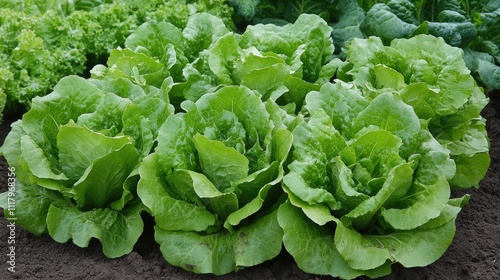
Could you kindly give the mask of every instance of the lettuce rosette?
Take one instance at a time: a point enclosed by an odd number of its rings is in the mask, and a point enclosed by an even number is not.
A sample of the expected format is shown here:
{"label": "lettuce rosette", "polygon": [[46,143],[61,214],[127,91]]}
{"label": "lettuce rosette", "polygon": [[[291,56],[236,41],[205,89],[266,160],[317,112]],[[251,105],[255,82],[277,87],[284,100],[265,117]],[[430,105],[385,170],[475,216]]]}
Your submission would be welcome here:
{"label": "lettuce rosette", "polygon": [[485,176],[490,162],[489,151],[489,142],[486,131],[485,120],[480,114],[488,101],[482,89],[477,85],[466,66],[463,57],[463,50],[447,45],[443,39],[434,37],[430,35],[419,35],[409,39],[394,39],[389,46],[385,46],[380,38],[374,37],[367,39],[355,39],[348,45],[346,62],[337,73],[338,78],[346,82],[352,83],[363,89],[363,95],[371,99],[384,92],[390,92],[399,96],[406,103],[412,106],[415,112],[421,121],[444,148],[449,149],[457,167],[456,174],[449,180],[453,188],[466,188],[478,185],[479,181]]}
{"label": "lettuce rosette", "polygon": [[295,22],[279,26],[272,24],[260,24],[248,26],[242,35],[231,33],[221,37],[208,51],[208,66],[221,84],[230,84],[243,85],[259,92],[264,100],[271,98],[277,101],[281,105],[294,104],[300,110],[306,94],[313,90],[319,90],[321,84],[328,81],[332,77],[338,62],[331,59],[334,47],[331,37],[332,28],[321,18],[317,15],[303,14],[297,18]]}
{"label": "lettuce rosette", "polygon": [[171,264],[198,273],[225,274],[240,268],[256,265],[277,256],[282,248],[282,230],[277,221],[278,206],[283,202],[283,191],[280,184],[292,142],[292,134],[286,127],[293,126],[293,119],[284,119],[285,114],[271,99],[264,103],[258,93],[242,86],[224,86],[214,92],[206,93],[195,102],[188,100],[181,104],[183,111],[169,117],[158,132],[158,144],[153,153],[145,158],[139,172],[138,194],[156,220],[155,237],[166,260]]}
{"label": "lettuce rosette", "polygon": [[170,93],[171,102],[177,107],[185,100],[195,101],[207,92],[212,91],[222,85],[243,85],[260,93],[263,100],[271,99],[276,100],[280,105],[295,104],[297,108],[301,108],[305,95],[310,91],[319,89],[321,84],[327,81],[332,77],[338,63],[331,60],[334,47],[330,37],[331,29],[323,19],[315,15],[301,15],[294,23],[281,26],[270,24],[261,24],[249,27],[241,34],[230,31],[218,17],[205,13],[191,15],[185,28],[181,29],[167,22],[146,22],[128,37],[125,43],[126,50],[145,55],[158,61],[169,72],[175,83]]}
{"label": "lettuce rosette", "polygon": [[7,191],[0,195],[0,205],[4,210],[4,216],[16,219],[16,223],[36,235],[47,233],[57,242],[66,242],[70,239],[80,247],[87,247],[91,238],[96,238],[101,241],[104,254],[112,258],[121,256],[130,252],[143,230],[142,211],[146,210],[136,194],[138,178],[138,168],[143,158],[152,151],[158,127],[174,111],[168,100],[168,78],[162,87],[142,87],[128,79],[85,79],[75,76],[69,76],[60,80],[50,95],[33,99],[31,109],[12,125],[12,129],[6,138],[1,150],[9,165],[14,168],[17,179],[15,187],[16,211],[8,211],[10,203]]}
{"label": "lettuce rosette", "polygon": [[392,264],[399,263],[406,267],[425,266],[437,260],[446,250],[454,237],[455,229],[455,219],[462,206],[468,201],[468,196],[450,199],[450,186],[448,182],[455,174],[456,168],[455,162],[450,158],[450,151],[442,147],[427,129],[421,125],[421,121],[411,106],[407,105],[399,96],[390,92],[381,93],[372,99],[364,96],[356,86],[338,81],[334,84],[324,84],[319,92],[312,92],[306,96],[307,121],[299,124],[293,130],[293,162],[288,165],[289,171],[283,178],[283,187],[288,195],[288,202],[279,207],[278,220],[284,231],[284,245],[302,270],[309,273],[320,274],[349,279],[364,275],[374,278],[390,274]]}

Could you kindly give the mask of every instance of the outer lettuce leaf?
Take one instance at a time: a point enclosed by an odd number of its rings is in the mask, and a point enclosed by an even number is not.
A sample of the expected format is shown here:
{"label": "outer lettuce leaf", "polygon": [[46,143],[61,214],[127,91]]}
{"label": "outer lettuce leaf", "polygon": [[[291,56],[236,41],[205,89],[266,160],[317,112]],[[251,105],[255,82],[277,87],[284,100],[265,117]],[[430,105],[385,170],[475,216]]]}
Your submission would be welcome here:
{"label": "outer lettuce leaf", "polygon": [[289,203],[285,203],[280,207],[278,215],[279,224],[284,229],[284,236],[283,241],[286,249],[295,259],[299,267],[304,272],[325,275],[329,275],[346,279],[353,279],[359,276],[366,275],[374,278],[390,274],[390,262],[375,269],[367,270],[357,270],[351,267],[341,255],[335,245],[334,236],[331,229],[327,227],[320,227],[305,216],[303,212],[298,208],[293,206]]}
{"label": "outer lettuce leaf", "polygon": [[141,177],[138,186],[138,193],[144,204],[148,207],[156,222],[156,240],[160,244],[164,256],[170,263],[198,273],[226,274],[236,269],[254,265],[275,257],[281,250],[282,231],[278,224],[276,207],[280,202],[279,198],[283,193],[279,183],[284,173],[283,163],[287,160],[292,141],[292,134],[282,127],[282,123],[274,124],[271,119],[280,120],[280,116],[272,116],[280,111],[268,112],[267,107],[258,94],[245,87],[225,86],[215,92],[204,94],[197,102],[185,101],[180,106],[186,111],[169,117],[161,128],[158,137],[158,145],[154,153],[146,157],[139,171]]}
{"label": "outer lettuce leaf", "polygon": [[83,212],[73,207],[59,207],[52,204],[48,210],[47,219],[47,224],[48,232],[55,241],[63,243],[71,239],[78,246],[83,247],[87,247],[92,237],[101,240],[103,252],[108,258],[114,258],[122,256],[131,252],[143,229],[143,222],[140,214],[144,210],[144,206],[138,201],[136,201],[128,206],[126,210],[120,212],[107,208],[97,208],[89,211]]}
{"label": "outer lettuce leaf", "polygon": [[53,205],[67,206],[72,204],[58,192],[35,185],[26,185],[17,179],[15,192],[16,200],[16,210],[14,214],[8,211],[8,192],[0,193],[0,205],[4,210],[4,214],[6,218],[16,218],[16,223],[33,234],[40,235],[47,232],[47,216],[49,208]]}
{"label": "outer lettuce leaf", "polygon": [[[277,209],[271,213],[258,219],[254,222],[243,226],[233,232],[227,231],[221,231],[215,234],[211,234],[207,235],[203,233],[175,231],[166,231],[159,227],[155,227],[155,239],[161,246],[160,248],[163,253],[166,260],[170,263],[196,273],[212,273],[218,275],[226,274],[240,268],[256,265],[276,256],[276,253],[281,251],[281,246],[282,230],[277,221]],[[279,240],[279,242],[270,242],[270,240]]]}

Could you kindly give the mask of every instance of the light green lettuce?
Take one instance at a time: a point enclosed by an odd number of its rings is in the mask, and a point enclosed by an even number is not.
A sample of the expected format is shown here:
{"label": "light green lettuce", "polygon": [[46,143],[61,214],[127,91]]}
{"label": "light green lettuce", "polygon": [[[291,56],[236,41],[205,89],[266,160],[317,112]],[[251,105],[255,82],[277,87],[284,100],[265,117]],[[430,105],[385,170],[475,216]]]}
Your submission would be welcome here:
{"label": "light green lettuce", "polygon": [[[101,241],[104,254],[112,258],[121,256],[130,252],[143,230],[143,224],[140,214],[146,209],[136,195],[136,186],[138,179],[138,168],[142,159],[151,152],[159,125],[174,111],[168,101],[167,86],[157,88],[150,86],[147,90],[125,78],[107,79],[85,79],[69,75],[58,83],[50,95],[33,99],[32,107],[19,121],[15,122],[2,147],[2,153],[11,167],[15,169],[17,179],[15,193],[17,207],[14,213],[5,210],[6,217],[17,218],[16,223],[36,235],[48,232],[55,241],[65,242],[71,239],[79,247],[86,247],[92,237]],[[8,209],[7,192],[0,195],[0,204],[3,209]]]}
{"label": "light green lettuce", "polygon": [[282,230],[277,221],[277,208],[281,202],[280,198],[283,193],[280,183],[284,173],[284,165],[292,144],[292,137],[281,117],[279,108],[271,99],[264,103],[259,94],[243,86],[225,86],[214,92],[204,94],[196,102],[186,101],[181,104],[184,112],[169,117],[160,129],[156,151],[145,158],[139,170],[140,178],[138,189],[139,196],[155,218],[155,239],[160,244],[163,255],[169,263],[197,273],[225,274],[240,268],[256,265],[277,256],[281,250]]}
{"label": "light green lettuce", "polygon": [[278,213],[278,220],[284,231],[284,245],[304,272],[318,274],[326,274],[350,280],[363,274],[373,278],[389,274],[391,265],[397,262],[406,267],[425,266],[435,261],[445,252],[454,236],[455,228],[454,221],[462,205],[468,201],[468,195],[458,199],[450,199],[450,186],[448,182],[455,174],[456,168],[455,163],[450,157],[450,151],[441,146],[421,123],[411,106],[404,103],[401,97],[389,91],[381,93],[373,98],[363,96],[362,90],[351,84],[340,82],[333,84],[324,84],[319,92],[312,92],[306,96],[305,112],[310,116],[306,122],[298,124],[293,131],[293,161],[288,167],[290,171],[283,177],[283,187],[288,195],[288,202],[281,206]]}
{"label": "light green lettuce", "polygon": [[203,12],[219,16],[230,29],[235,29],[232,19],[233,9],[223,0],[204,0],[196,1],[174,0],[166,1],[156,0],[150,1],[128,0],[80,0],[76,1],[60,0],[49,0],[45,1],[35,0],[0,0],[0,72],[0,114],[5,103],[3,94],[7,95],[5,109],[9,113],[22,113],[29,109],[32,98],[50,93],[57,82],[66,75],[87,75],[86,70],[106,60],[111,50],[124,47],[125,39],[143,23],[149,21],[164,21],[169,22],[180,28],[185,28],[190,15]]}
{"label": "light green lettuce", "polygon": [[450,150],[452,158],[458,167],[455,176],[450,179],[450,184],[457,188],[466,188],[477,185],[485,175],[490,161],[489,152],[489,143],[486,132],[485,121],[480,114],[488,101],[482,90],[475,82],[464,62],[462,50],[446,44],[443,39],[434,37],[430,35],[419,35],[409,39],[394,39],[389,46],[384,45],[379,37],[372,37],[368,39],[354,39],[348,47],[346,64],[339,70],[338,77],[343,81],[353,83],[363,89],[363,95],[372,99],[384,92],[390,92],[399,96],[406,103],[412,106],[422,123],[443,146]]}
{"label": "light green lettuce", "polygon": [[208,62],[211,70],[222,84],[229,84],[244,85],[260,93],[264,100],[271,99],[276,100],[278,104],[283,105],[292,104],[300,110],[307,93],[313,90],[318,90],[321,84],[329,80],[332,76],[338,62],[331,58],[334,48],[333,42],[330,37],[331,29],[323,19],[315,15],[302,14],[292,23],[282,26],[271,24],[260,24],[249,26],[243,34],[239,35],[231,33],[219,39],[209,51]]}
{"label": "light green lettuce", "polygon": [[330,37],[331,29],[324,20],[315,15],[302,15],[292,24],[281,26],[270,24],[261,24],[249,27],[241,34],[231,32],[219,18],[205,13],[190,16],[187,26],[182,30],[167,22],[148,22],[139,27],[125,42],[125,46],[136,53],[144,54],[159,61],[168,71],[174,82],[170,97],[173,104],[178,107],[183,100],[195,101],[207,92],[213,91],[221,85],[243,85],[260,93],[263,100],[273,99],[280,105],[292,104],[299,109],[302,105],[305,95],[311,90],[319,90],[320,84],[330,79],[335,71],[339,62],[330,58],[335,48]]}

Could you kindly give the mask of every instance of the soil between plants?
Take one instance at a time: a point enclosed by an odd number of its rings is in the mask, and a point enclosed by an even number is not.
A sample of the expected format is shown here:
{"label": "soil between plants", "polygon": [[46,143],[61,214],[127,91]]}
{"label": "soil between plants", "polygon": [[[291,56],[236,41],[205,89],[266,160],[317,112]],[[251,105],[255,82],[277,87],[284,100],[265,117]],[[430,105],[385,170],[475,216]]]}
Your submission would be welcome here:
{"label": "soil between plants", "polygon": [[[292,257],[284,251],[277,257],[260,265],[222,276],[194,274],[168,264],[163,258],[159,249],[153,238],[153,219],[144,215],[145,230],[131,253],[118,259],[108,259],[102,254],[99,241],[92,240],[87,248],[80,248],[71,242],[61,244],[54,241],[48,235],[36,236],[17,226],[15,230],[15,272],[8,271],[9,249],[8,239],[10,232],[7,221],[0,209],[0,279],[153,279],[186,280],[191,279],[214,280],[255,280],[266,279],[273,280],[284,279],[288,280],[315,279],[321,280],[334,278],[303,273],[297,266]],[[468,193],[472,196],[468,204],[462,209],[456,221],[456,235],[447,252],[433,264],[422,268],[404,268],[399,265],[393,265],[393,273],[380,279],[386,280],[463,279],[500,280],[500,91],[489,94],[490,102],[481,115],[487,119],[487,128],[491,143],[491,164],[487,174],[480,184],[480,188],[451,192],[454,198]],[[0,193],[7,190],[8,167],[4,158],[0,158]],[[17,120],[20,116],[5,116],[0,128],[0,145],[10,130],[10,124]]]}

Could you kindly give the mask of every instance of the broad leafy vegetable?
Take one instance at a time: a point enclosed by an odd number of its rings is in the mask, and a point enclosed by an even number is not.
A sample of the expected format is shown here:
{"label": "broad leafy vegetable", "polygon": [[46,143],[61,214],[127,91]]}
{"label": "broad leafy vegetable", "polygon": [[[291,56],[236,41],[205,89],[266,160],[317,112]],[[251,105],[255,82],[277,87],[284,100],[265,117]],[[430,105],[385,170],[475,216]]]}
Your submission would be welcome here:
{"label": "broad leafy vegetable", "polygon": [[287,1],[279,0],[275,1],[265,0],[254,0],[250,1],[240,0],[229,0],[230,5],[235,6],[236,22],[245,21],[254,24],[261,22],[272,22],[278,24],[282,24],[288,22],[293,22],[302,14],[317,14],[327,21],[329,21],[330,15],[333,9],[334,0],[322,0],[318,1],[314,0],[297,0]]}
{"label": "broad leafy vegetable", "polygon": [[205,94],[197,102],[185,101],[181,105],[185,112],[169,117],[159,131],[158,145],[154,153],[146,157],[140,169],[139,196],[155,217],[155,236],[167,261],[173,264],[198,273],[224,274],[239,268],[255,265],[278,255],[281,250],[282,231],[277,221],[277,208],[282,191],[280,183],[284,170],[283,165],[291,148],[292,136],[282,122],[274,123],[271,114],[277,110],[276,104],[270,100],[264,104],[259,94],[245,87],[225,86],[215,92]]}
{"label": "broad leafy vegetable", "polygon": [[[389,274],[394,263],[409,267],[429,265],[446,251],[455,234],[455,219],[469,197],[450,198],[450,189],[477,186],[487,170],[490,159],[484,119],[479,115],[487,100],[464,63],[463,50],[446,44],[444,39],[418,33],[423,27],[412,30],[410,39],[379,38],[351,39],[363,35],[359,22],[366,14],[354,1],[340,1],[333,11],[342,11],[335,32],[319,15],[299,14],[293,23],[252,25],[240,34],[234,32],[222,19],[208,13],[195,13],[179,26],[158,17],[141,25],[123,41],[124,47],[111,50],[106,66],[98,65],[90,70],[90,79],[73,76],[62,78],[49,95],[33,99],[31,109],[14,124],[0,151],[17,173],[17,223],[36,234],[48,233],[58,242],[70,240],[84,248],[92,237],[100,239],[105,256],[118,257],[131,251],[143,228],[141,214],[144,210],[155,218],[155,237],[166,260],[172,264],[197,273],[224,274],[261,263],[278,255],[283,244],[304,271],[350,279],[363,275],[376,277]],[[331,38],[341,38],[345,61],[333,57],[335,48]],[[294,1],[294,9],[301,11],[323,7],[305,5],[315,1]],[[21,34],[34,40],[34,50],[46,46],[29,29]],[[17,49],[26,57],[41,58],[25,44]],[[260,2],[231,1],[248,10]],[[8,208],[8,193],[0,195],[0,207]],[[76,7],[51,12],[77,15]],[[147,18],[152,15],[146,11],[138,11],[137,16]],[[373,0],[367,9],[378,7]],[[211,8],[211,1],[200,1]]]}
{"label": "broad leafy vegetable", "polygon": [[422,125],[412,108],[391,92],[381,93],[372,100],[362,95],[356,87],[339,82],[334,85],[325,84],[319,92],[312,92],[306,98],[306,108],[311,116],[307,123],[299,124],[293,131],[294,160],[289,166],[290,172],[283,178],[284,188],[288,194],[289,202],[281,206],[278,215],[279,222],[284,231],[284,244],[303,271],[318,274],[325,274],[350,279],[362,275],[377,277],[390,273],[391,264],[398,262],[407,267],[428,265],[440,257],[446,250],[453,238],[455,230],[454,220],[467,197],[450,200],[450,187],[448,181],[455,173],[455,165],[447,149],[443,148]]}
{"label": "broad leafy vegetable", "polygon": [[463,48],[465,53],[465,59],[470,70],[477,74],[477,78],[488,88],[500,88],[499,48],[500,42],[497,35],[500,27],[500,1],[479,1],[471,0],[463,1],[451,0],[435,2],[422,0],[418,1],[398,0],[392,0],[385,3],[376,4],[367,11],[366,18],[363,24],[366,35],[374,35],[389,39],[409,37],[421,33],[431,34],[438,37],[442,37],[450,45]]}
{"label": "broad leafy vegetable", "polygon": [[463,60],[461,50],[448,45],[441,39],[426,35],[420,35],[407,40],[396,39],[392,41],[390,46],[384,46],[379,38],[375,37],[365,40],[356,39],[351,43],[347,52],[347,62],[338,73],[338,77],[344,81],[353,83],[364,89],[363,93],[366,97],[373,98],[381,93],[389,91],[400,96],[403,101],[411,106],[423,124],[443,146],[450,150],[451,156],[457,166],[457,171],[455,175],[450,181],[453,187],[466,188],[477,185],[486,173],[490,162],[489,153],[489,142],[486,134],[485,119],[480,116],[481,111],[486,105],[488,101],[481,88],[477,86]]}
{"label": "broad leafy vegetable", "polygon": [[[71,238],[77,246],[86,247],[93,236],[101,241],[104,254],[109,257],[118,257],[130,252],[142,231],[143,225],[140,214],[145,208],[135,194],[139,163],[151,150],[159,126],[173,111],[166,94],[168,80],[164,87],[158,88],[151,86],[145,89],[125,78],[108,80],[85,79],[70,75],[59,82],[52,93],[44,97],[34,99],[32,107],[19,121],[15,122],[2,147],[2,154],[16,171],[17,178],[16,197],[18,208],[15,214],[16,222],[34,234],[49,233],[57,242],[65,242]],[[7,193],[2,193],[0,197],[2,208],[7,209]],[[10,216],[7,210],[4,215]]]}
{"label": "broad leafy vegetable", "polygon": [[294,23],[283,26],[261,24],[249,27],[242,35],[229,31],[221,20],[207,14],[198,14],[191,17],[185,28],[181,30],[166,22],[154,23],[146,23],[138,28],[125,42],[125,47],[157,59],[167,66],[175,82],[174,86],[170,94],[172,102],[177,106],[184,100],[196,101],[201,95],[221,85],[243,85],[260,93],[263,100],[272,99],[283,105],[293,104],[298,107],[302,105],[305,95],[312,90],[318,90],[320,84],[330,79],[335,69],[331,57],[334,47],[330,37],[331,29],[322,19],[314,15],[302,15]]}
{"label": "broad leafy vegetable", "polygon": [[7,111],[15,111],[19,105],[29,108],[33,97],[46,95],[62,77],[72,74],[82,75],[95,64],[105,61],[111,50],[124,46],[125,38],[141,24],[150,20],[169,21],[181,28],[185,26],[190,14],[197,12],[207,12],[220,16],[232,29],[232,8],[225,4],[221,0],[199,1],[145,1],[128,0],[124,1],[99,0],[77,1],[58,0],[48,1],[0,1],[0,62],[0,104],[2,104],[3,94],[7,95]]}
{"label": "broad leafy vegetable", "polygon": [[387,44],[391,39],[402,38],[409,38],[418,34],[429,34],[443,38],[449,44],[463,49],[467,65],[479,82],[489,90],[500,88],[500,72],[499,68],[500,40],[497,36],[500,28],[500,2],[496,1],[456,0],[429,1],[425,0],[374,0],[370,1],[344,0],[333,1],[327,0],[260,1],[240,1],[234,0],[229,2],[234,8],[238,19],[237,23],[240,27],[258,22],[274,22],[278,24],[283,24],[294,21],[301,12],[318,14],[328,22],[333,28],[332,36],[336,45],[336,55],[343,58],[345,54],[341,51],[351,39],[373,36],[381,37]]}

